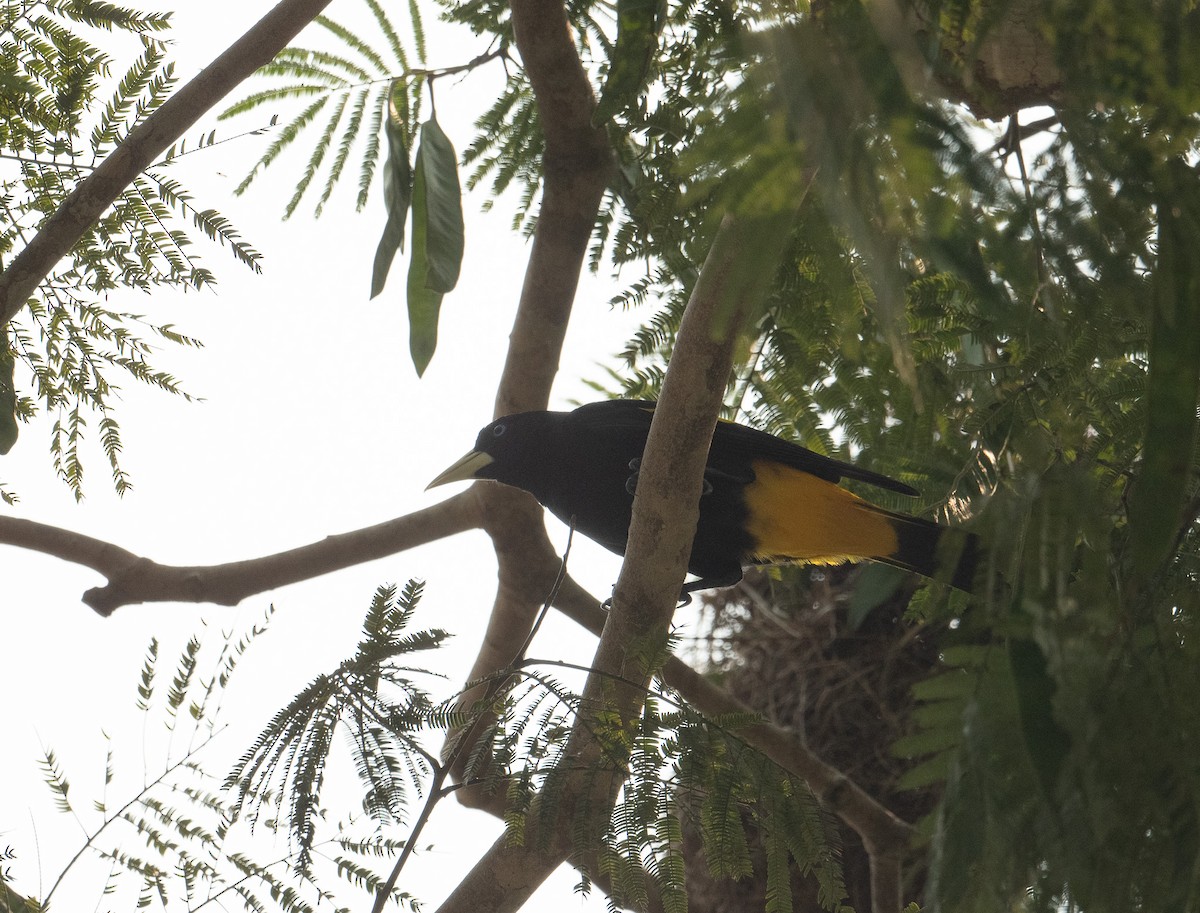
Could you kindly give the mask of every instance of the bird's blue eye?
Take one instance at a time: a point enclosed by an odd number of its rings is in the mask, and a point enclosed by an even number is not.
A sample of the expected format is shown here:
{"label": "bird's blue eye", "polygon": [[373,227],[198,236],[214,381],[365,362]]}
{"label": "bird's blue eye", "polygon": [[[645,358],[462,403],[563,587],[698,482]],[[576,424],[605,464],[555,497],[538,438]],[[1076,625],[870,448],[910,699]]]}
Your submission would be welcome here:
{"label": "bird's blue eye", "polygon": [[499,424],[494,425],[492,431],[494,437],[500,437],[505,433],[506,429],[506,425],[502,423],[497,423]]}

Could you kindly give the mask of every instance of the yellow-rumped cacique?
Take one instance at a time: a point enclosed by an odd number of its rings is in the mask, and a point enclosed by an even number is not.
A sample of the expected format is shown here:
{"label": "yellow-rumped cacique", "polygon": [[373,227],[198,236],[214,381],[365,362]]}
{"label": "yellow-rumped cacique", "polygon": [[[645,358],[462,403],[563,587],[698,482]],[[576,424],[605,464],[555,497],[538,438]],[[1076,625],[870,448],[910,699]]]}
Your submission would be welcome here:
{"label": "yellow-rumped cacique", "polygon": [[[879,507],[838,485],[845,478],[909,496],[919,494],[914,488],[880,474],[823,456],[762,431],[729,421],[717,422],[703,479],[699,518],[687,570],[698,579],[685,585],[683,593],[733,585],[742,579],[744,566],[787,563],[832,564],[869,559],[938,579],[970,591],[979,548],[975,535]],[[528,491],[546,508],[577,531],[618,554],[625,554],[633,499],[655,402],[611,399],[582,406],[570,412],[536,411],[503,416],[480,430],[474,449],[434,479],[427,488],[461,480],[493,480]]]}

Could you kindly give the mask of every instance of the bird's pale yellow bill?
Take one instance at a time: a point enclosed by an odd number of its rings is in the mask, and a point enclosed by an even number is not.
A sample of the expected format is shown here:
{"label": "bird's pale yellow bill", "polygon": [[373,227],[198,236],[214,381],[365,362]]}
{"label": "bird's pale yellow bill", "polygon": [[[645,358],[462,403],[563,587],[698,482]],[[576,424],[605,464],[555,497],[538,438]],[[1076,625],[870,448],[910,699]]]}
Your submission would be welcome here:
{"label": "bird's pale yellow bill", "polygon": [[458,481],[473,480],[479,470],[494,462],[493,458],[488,454],[480,451],[471,451],[445,470],[427,485],[426,490],[445,484]]}

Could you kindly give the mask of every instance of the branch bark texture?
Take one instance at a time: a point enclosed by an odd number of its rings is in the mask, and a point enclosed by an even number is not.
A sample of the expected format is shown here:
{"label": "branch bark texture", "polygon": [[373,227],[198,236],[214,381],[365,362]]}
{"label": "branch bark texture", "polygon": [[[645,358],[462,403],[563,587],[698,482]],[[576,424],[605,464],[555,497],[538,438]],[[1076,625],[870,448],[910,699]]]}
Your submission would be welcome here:
{"label": "branch bark texture", "polygon": [[[562,0],[513,0],[511,6],[516,45],[532,85],[545,138],[541,205],[508,352],[495,403],[495,416],[544,408],[548,404],[587,248],[612,166],[612,155],[604,132],[591,124],[596,98],[575,48]],[[485,637],[467,680],[479,681],[512,664],[550,590],[554,576],[553,549],[545,532],[542,509],[529,494],[502,486],[485,484],[472,488],[480,502],[483,524],[495,545],[498,568],[498,586]],[[464,805],[487,804],[488,795],[464,788],[455,794]],[[464,692],[462,703],[468,707],[483,697],[482,687]],[[447,746],[469,736],[457,731],[449,733]],[[452,770],[456,780],[463,777],[461,762]],[[476,723],[476,731],[490,723],[486,717]]]}
{"label": "branch bark texture", "polygon": [[[553,791],[556,803],[550,833],[539,833],[536,825],[528,828],[520,845],[502,837],[476,865],[439,909],[444,913],[485,909],[499,913],[518,910],[583,834],[582,846],[592,845],[605,828],[616,796],[627,775],[628,745],[645,699],[645,689],[666,641],[669,625],[685,574],[695,528],[707,451],[732,366],[736,333],[755,301],[740,286],[737,264],[750,239],[736,222],[726,219],[716,237],[687,308],[643,458],[625,562],[584,690],[579,714],[566,747],[566,758]],[[725,332],[715,338],[712,330],[721,315]]]}
{"label": "branch bark texture", "polygon": [[322,12],[331,0],[282,0],[270,12],[137,127],[88,177],[81,181],[0,276],[0,325],[7,324],[24,306],[37,287],[133,180],[200,119],[208,110],[262,65],[269,63],[309,22]]}
{"label": "branch bark texture", "polygon": [[528,267],[496,402],[495,416],[545,408],[558,367],[563,341],[587,247],[612,166],[612,154],[603,130],[591,124],[596,103],[593,91],[574,46],[564,4],[559,0],[513,0],[511,6],[516,45],[532,85],[545,141],[542,199]]}

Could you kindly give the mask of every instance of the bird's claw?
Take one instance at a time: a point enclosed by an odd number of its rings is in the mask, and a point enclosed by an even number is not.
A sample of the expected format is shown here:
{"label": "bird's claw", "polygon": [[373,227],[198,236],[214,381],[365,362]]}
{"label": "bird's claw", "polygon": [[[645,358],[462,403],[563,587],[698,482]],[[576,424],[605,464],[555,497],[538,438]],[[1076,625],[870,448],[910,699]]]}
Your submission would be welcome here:
{"label": "bird's claw", "polygon": [[[683,589],[680,594],[677,602],[676,609],[684,607],[688,605],[692,602],[692,597],[690,593]],[[605,611],[611,611],[613,602],[611,595],[601,603],[601,608]]]}

